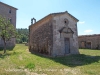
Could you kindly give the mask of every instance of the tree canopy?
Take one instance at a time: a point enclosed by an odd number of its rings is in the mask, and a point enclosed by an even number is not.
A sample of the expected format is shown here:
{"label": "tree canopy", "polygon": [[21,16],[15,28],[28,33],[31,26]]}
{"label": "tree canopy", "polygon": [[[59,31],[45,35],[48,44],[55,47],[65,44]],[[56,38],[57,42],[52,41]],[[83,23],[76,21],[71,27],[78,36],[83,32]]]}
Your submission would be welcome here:
{"label": "tree canopy", "polygon": [[18,37],[16,37],[16,43],[21,43],[28,42],[28,38],[29,32],[27,28],[17,28]]}
{"label": "tree canopy", "polygon": [[4,54],[6,51],[6,46],[7,40],[8,42],[11,38],[15,38],[17,33],[16,34],[16,29],[12,23],[6,18],[2,16],[0,16],[0,39],[1,37],[4,43]]}

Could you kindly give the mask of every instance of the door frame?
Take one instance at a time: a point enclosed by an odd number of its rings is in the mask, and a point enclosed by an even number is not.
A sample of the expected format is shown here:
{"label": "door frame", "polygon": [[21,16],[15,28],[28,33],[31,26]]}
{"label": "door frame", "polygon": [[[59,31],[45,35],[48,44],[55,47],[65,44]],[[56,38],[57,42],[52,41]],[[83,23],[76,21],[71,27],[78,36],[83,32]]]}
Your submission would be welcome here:
{"label": "door frame", "polygon": [[87,41],[86,43],[86,47],[89,43],[90,47],[90,48],[87,47],[85,48],[92,49],[92,42],[91,41]]}
{"label": "door frame", "polygon": [[[69,50],[68,50],[68,53],[66,52],[66,47],[65,47],[65,54],[69,54],[70,53],[70,38],[68,38],[66,37],[64,38],[64,44],[67,44],[65,43],[66,42],[66,38],[69,41]],[[65,46],[66,46],[66,45]]]}

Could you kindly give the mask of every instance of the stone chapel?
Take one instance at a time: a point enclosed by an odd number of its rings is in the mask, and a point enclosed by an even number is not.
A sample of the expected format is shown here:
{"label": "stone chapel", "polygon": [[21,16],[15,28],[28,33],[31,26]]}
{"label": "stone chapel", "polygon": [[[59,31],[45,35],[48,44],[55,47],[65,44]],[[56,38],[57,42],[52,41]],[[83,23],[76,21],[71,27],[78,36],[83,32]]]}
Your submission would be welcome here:
{"label": "stone chapel", "polygon": [[36,19],[33,18],[34,22],[35,21],[34,25],[33,22],[29,27],[29,51],[33,53],[35,52],[36,53],[40,53],[45,55],[54,56],[54,57],[57,56],[62,56],[70,54],[79,54],[78,45],[78,38],[77,23],[79,20],[77,19],[69,13],[66,10],[65,12],[53,13],[50,14],[40,20],[36,22]]}

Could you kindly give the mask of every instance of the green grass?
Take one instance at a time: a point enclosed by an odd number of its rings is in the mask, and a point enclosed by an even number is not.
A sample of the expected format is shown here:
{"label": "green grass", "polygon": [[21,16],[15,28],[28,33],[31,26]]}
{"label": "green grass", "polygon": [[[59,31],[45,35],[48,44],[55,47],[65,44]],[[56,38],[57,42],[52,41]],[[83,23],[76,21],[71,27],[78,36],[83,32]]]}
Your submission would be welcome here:
{"label": "green grass", "polygon": [[0,51],[0,75],[100,75],[100,50],[96,50],[82,49],[78,50],[80,51],[80,54],[76,55],[70,55],[63,57],[56,57],[54,58],[46,57],[38,55],[32,54],[28,51],[28,47],[23,44],[17,44],[13,50],[11,51],[9,51],[8,49],[6,54],[3,54],[3,51]]}

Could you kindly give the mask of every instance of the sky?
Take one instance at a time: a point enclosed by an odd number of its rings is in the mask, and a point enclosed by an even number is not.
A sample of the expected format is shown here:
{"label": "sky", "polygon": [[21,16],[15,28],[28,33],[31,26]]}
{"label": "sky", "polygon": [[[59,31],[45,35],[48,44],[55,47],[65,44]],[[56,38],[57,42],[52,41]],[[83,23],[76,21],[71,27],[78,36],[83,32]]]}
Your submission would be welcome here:
{"label": "sky", "polygon": [[68,11],[68,13],[69,13],[78,19],[80,21],[77,23],[78,31],[78,35],[87,35],[96,34],[100,34],[100,0],[0,0],[2,2],[12,6],[18,8],[17,13],[17,20],[16,27],[19,28],[28,28],[31,23],[31,18],[35,17],[37,21],[44,17],[45,16],[51,13],[62,12]]}

